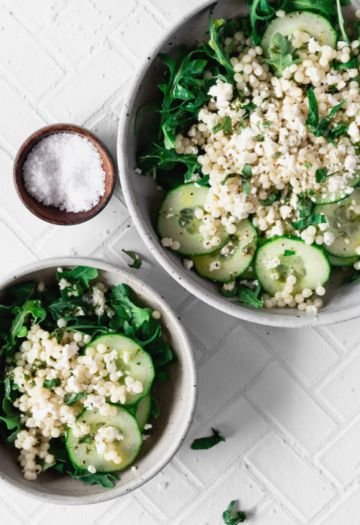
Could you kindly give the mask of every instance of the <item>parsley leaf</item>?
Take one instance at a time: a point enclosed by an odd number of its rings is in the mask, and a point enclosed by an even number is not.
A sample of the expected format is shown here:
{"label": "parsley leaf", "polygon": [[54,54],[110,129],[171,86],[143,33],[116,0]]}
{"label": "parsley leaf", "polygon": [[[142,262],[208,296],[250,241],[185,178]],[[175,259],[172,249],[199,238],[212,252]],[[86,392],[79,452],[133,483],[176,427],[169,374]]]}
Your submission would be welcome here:
{"label": "parsley leaf", "polygon": [[278,190],[270,193],[266,199],[259,200],[260,204],[263,206],[270,206],[275,202],[279,200],[281,196],[281,192],[282,191]]}
{"label": "parsley leaf", "polygon": [[71,406],[81,399],[86,395],[85,392],[80,392],[78,393],[66,393],[64,396],[64,403],[69,406]]}
{"label": "parsley leaf", "polygon": [[210,48],[214,51],[217,61],[223,66],[231,83],[233,83],[234,70],[229,58],[229,57],[225,51],[223,43],[224,37],[224,30],[226,27],[226,21],[223,19],[215,19],[211,16],[209,29],[210,37],[209,44]]}
{"label": "parsley leaf", "polygon": [[284,70],[292,64],[297,62],[297,58],[295,54],[295,50],[292,45],[289,39],[285,36],[280,33],[276,33],[273,37],[269,49],[269,58],[266,62],[274,69],[276,76],[281,76]]}
{"label": "parsley leaf", "polygon": [[250,192],[250,180],[252,176],[252,166],[249,164],[245,164],[243,167],[241,175],[242,185],[243,190],[245,194],[249,194]]}
{"label": "parsley leaf", "polygon": [[359,65],[359,62],[357,57],[352,57],[349,61],[345,63],[334,60],[331,65],[332,68],[336,70],[340,70],[357,69]]}
{"label": "parsley leaf", "polygon": [[213,447],[219,443],[225,441],[225,438],[221,435],[219,431],[211,427],[212,435],[210,436],[195,439],[192,443],[191,445],[191,449],[196,450],[205,450],[209,449]]}
{"label": "parsley leaf", "polygon": [[60,385],[61,384],[61,380],[58,378],[53,378],[55,379],[50,379],[44,380],[43,385],[44,388],[51,390]]}
{"label": "parsley leaf", "polygon": [[219,131],[223,131],[225,135],[230,135],[232,132],[232,121],[230,117],[229,116],[225,116],[213,129],[213,133],[218,133]]}
{"label": "parsley leaf", "polygon": [[129,250],[122,249],[122,251],[132,259],[132,262],[127,265],[131,268],[138,269],[140,268],[142,264],[142,260],[141,258],[136,252]]}
{"label": "parsley leaf", "polygon": [[293,250],[285,250],[283,254],[286,257],[295,255],[296,252]]}
{"label": "parsley leaf", "polygon": [[317,183],[321,183],[325,181],[328,177],[329,176],[328,169],[326,168],[320,168],[316,170],[315,177]]}
{"label": "parsley leaf", "polygon": [[224,511],[222,516],[224,521],[225,525],[239,525],[237,524],[242,523],[247,520],[247,515],[245,512],[241,511],[236,511],[235,509],[237,504],[237,500],[232,500],[225,511]]}

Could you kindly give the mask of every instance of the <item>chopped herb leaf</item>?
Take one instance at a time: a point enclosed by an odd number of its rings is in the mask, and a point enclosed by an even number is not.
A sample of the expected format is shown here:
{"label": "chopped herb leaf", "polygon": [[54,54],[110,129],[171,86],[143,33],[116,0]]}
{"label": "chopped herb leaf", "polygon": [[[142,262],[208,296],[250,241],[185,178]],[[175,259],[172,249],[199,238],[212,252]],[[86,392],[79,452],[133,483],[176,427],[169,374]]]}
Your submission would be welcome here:
{"label": "chopped herb leaf", "polygon": [[60,385],[61,384],[61,380],[58,378],[53,378],[55,379],[45,380],[44,379],[43,386],[43,387],[48,389],[51,390]]}
{"label": "chopped herb leaf", "polygon": [[69,393],[65,394],[64,398],[64,402],[65,404],[70,406],[75,404],[78,401],[83,398],[86,394],[84,392],[81,392],[77,393]]}
{"label": "chopped herb leaf", "polygon": [[131,268],[138,269],[140,268],[142,264],[142,260],[141,258],[136,252],[129,250],[122,249],[122,251],[132,259],[132,262],[127,265]]}
{"label": "chopped herb leaf", "polygon": [[209,179],[210,179],[209,175],[204,175],[206,176],[202,176],[200,179],[196,180],[196,184],[200,186],[209,186]]}
{"label": "chopped herb leaf", "polygon": [[310,214],[305,218],[298,221],[292,223],[292,226],[297,230],[301,230],[306,228],[311,225],[327,223],[327,220],[324,214]]}
{"label": "chopped herb leaf", "polygon": [[331,65],[333,69],[338,70],[340,70],[357,69],[359,65],[359,62],[357,57],[352,57],[349,61],[345,63],[336,61],[334,60]]}
{"label": "chopped herb leaf", "polygon": [[213,447],[219,443],[225,441],[225,438],[221,435],[219,431],[213,428],[211,428],[212,434],[211,436],[199,438],[196,439],[192,442],[191,447],[194,450],[204,450],[209,449]]}
{"label": "chopped herb leaf", "polygon": [[336,114],[344,105],[344,100],[333,107],[329,113],[328,117],[321,118],[319,117],[318,104],[315,93],[314,88],[310,87],[307,92],[309,108],[308,116],[306,123],[314,135],[318,137],[323,136],[329,141],[333,141],[337,138],[347,133],[349,124],[345,122],[338,123],[333,126],[331,126],[333,120]]}
{"label": "chopped herb leaf", "polygon": [[293,250],[285,250],[283,254],[286,257],[295,255],[296,252]]}
{"label": "chopped herb leaf", "polygon": [[281,196],[281,191],[274,191],[273,193],[272,191],[266,199],[260,199],[259,201],[262,206],[270,206],[275,202],[279,200]]}
{"label": "chopped herb leaf", "polygon": [[246,521],[247,517],[246,513],[242,511],[236,510],[237,502],[236,500],[232,500],[225,511],[224,511],[222,516],[224,521],[225,525],[237,525]]}
{"label": "chopped herb leaf", "polygon": [[245,164],[243,167],[241,175],[242,185],[243,190],[245,194],[249,194],[250,192],[250,180],[252,176],[252,166],[249,164]]}
{"label": "chopped herb leaf", "polygon": [[213,129],[213,133],[218,133],[219,131],[223,131],[225,135],[230,135],[232,132],[232,121],[230,117],[229,116],[225,116],[222,121],[217,124]]}

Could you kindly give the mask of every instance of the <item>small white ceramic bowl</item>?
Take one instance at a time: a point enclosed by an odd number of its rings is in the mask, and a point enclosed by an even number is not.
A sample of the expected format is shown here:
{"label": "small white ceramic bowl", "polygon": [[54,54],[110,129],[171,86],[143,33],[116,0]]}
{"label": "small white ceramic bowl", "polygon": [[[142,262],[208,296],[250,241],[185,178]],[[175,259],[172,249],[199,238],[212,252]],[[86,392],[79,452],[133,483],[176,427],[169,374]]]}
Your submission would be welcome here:
{"label": "small white ceramic bowl", "polygon": [[[359,285],[351,285],[330,289],[326,297],[326,305],[318,315],[305,314],[295,309],[265,309],[255,310],[232,302],[221,295],[217,286],[194,273],[184,269],[181,258],[162,247],[155,231],[154,224],[163,193],[159,191],[151,178],[136,174],[136,152],[148,142],[152,127],[151,121],[145,123],[135,136],[134,132],[136,115],[139,108],[159,97],[157,88],[164,66],[157,57],[158,53],[169,53],[176,47],[182,44],[193,46],[196,42],[208,40],[207,32],[210,10],[214,5],[214,1],[206,0],[192,11],[173,29],[165,37],[161,44],[152,52],[139,70],[125,100],[119,126],[118,139],[118,163],[122,189],[133,220],[146,245],[157,260],[170,275],[191,293],[210,305],[224,312],[241,319],[267,325],[287,327],[298,327],[329,324],[354,318],[360,315]],[[243,12],[245,4],[237,0],[223,0],[215,5],[214,14],[215,18],[224,18],[236,16]],[[359,7],[359,1],[353,3],[353,7]]]}
{"label": "small white ceramic bowl", "polygon": [[0,479],[26,494],[49,502],[61,504],[88,504],[101,502],[127,494],[148,481],[160,471],[171,460],[183,441],[192,420],[196,398],[196,372],[189,340],[177,317],[164,300],[153,290],[131,274],[104,262],[85,258],[57,258],[37,262],[20,269],[9,276],[0,280],[0,304],[2,291],[9,285],[15,282],[32,279],[47,281],[53,281],[56,268],[84,265],[98,268],[104,281],[112,285],[122,283],[128,284],[143,303],[161,312],[163,325],[171,343],[177,358],[171,369],[171,380],[157,388],[157,397],[159,401],[160,416],[154,421],[154,432],[151,438],[145,441],[140,455],[135,462],[137,468],[136,473],[130,469],[120,473],[120,479],[113,489],[105,489],[99,486],[91,486],[64,476],[47,473],[42,473],[36,481],[26,481],[16,460],[17,455],[16,451],[0,443]]}

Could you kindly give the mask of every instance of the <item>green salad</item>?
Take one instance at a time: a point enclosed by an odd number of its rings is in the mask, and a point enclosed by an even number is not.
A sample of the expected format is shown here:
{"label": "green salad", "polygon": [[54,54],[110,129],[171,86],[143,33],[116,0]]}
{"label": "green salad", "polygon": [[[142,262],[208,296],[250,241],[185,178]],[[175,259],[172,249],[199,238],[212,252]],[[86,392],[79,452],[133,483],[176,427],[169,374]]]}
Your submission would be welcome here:
{"label": "green salad", "polygon": [[208,41],[190,48],[180,47],[170,55],[159,55],[164,64],[164,73],[159,86],[159,103],[142,107],[137,123],[138,130],[141,124],[141,114],[150,113],[157,119],[153,137],[138,154],[138,166],[143,174],[150,174],[166,192],[156,220],[156,227],[162,246],[181,256],[185,267],[216,283],[224,295],[244,304],[257,308],[291,307],[315,315],[322,306],[330,278],[341,275],[340,281],[356,280],[360,266],[360,88],[359,83],[360,23],[356,20],[347,28],[342,9],[350,3],[346,0],[276,0],[253,0],[248,2],[248,14],[227,20],[210,17]]}
{"label": "green salad", "polygon": [[6,290],[0,309],[0,440],[18,451],[18,459],[26,480],[34,480],[44,471],[53,471],[92,484],[113,487],[119,476],[119,472],[133,465],[142,447],[144,440],[151,436],[152,422],[158,412],[154,391],[157,382],[166,380],[169,372],[166,366],[174,360],[174,355],[163,331],[160,312],[140,304],[131,288],[125,284],[109,286],[95,268],[79,266],[74,268],[58,268],[52,284],[32,281],[17,283]]}

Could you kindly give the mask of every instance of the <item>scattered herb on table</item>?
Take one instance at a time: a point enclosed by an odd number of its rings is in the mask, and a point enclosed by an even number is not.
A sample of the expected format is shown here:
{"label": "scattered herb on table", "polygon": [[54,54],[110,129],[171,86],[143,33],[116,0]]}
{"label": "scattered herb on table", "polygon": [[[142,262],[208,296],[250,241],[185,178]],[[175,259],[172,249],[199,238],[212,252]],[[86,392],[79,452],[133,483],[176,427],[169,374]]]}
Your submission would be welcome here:
{"label": "scattered herb on table", "polygon": [[123,249],[122,251],[132,259],[132,262],[128,264],[129,267],[135,269],[139,269],[142,265],[142,260],[140,256],[136,252],[129,250],[127,250]]}
{"label": "scattered herb on table", "polygon": [[232,500],[229,504],[227,508],[223,513],[222,517],[225,524],[226,525],[237,525],[246,521],[247,519],[247,515],[244,511],[236,510],[237,502],[236,500]]}
{"label": "scattered herb on table", "polygon": [[192,443],[190,447],[194,450],[205,450],[209,449],[213,447],[219,443],[225,441],[225,438],[221,435],[219,431],[211,427],[212,434],[213,435],[195,439]]}

